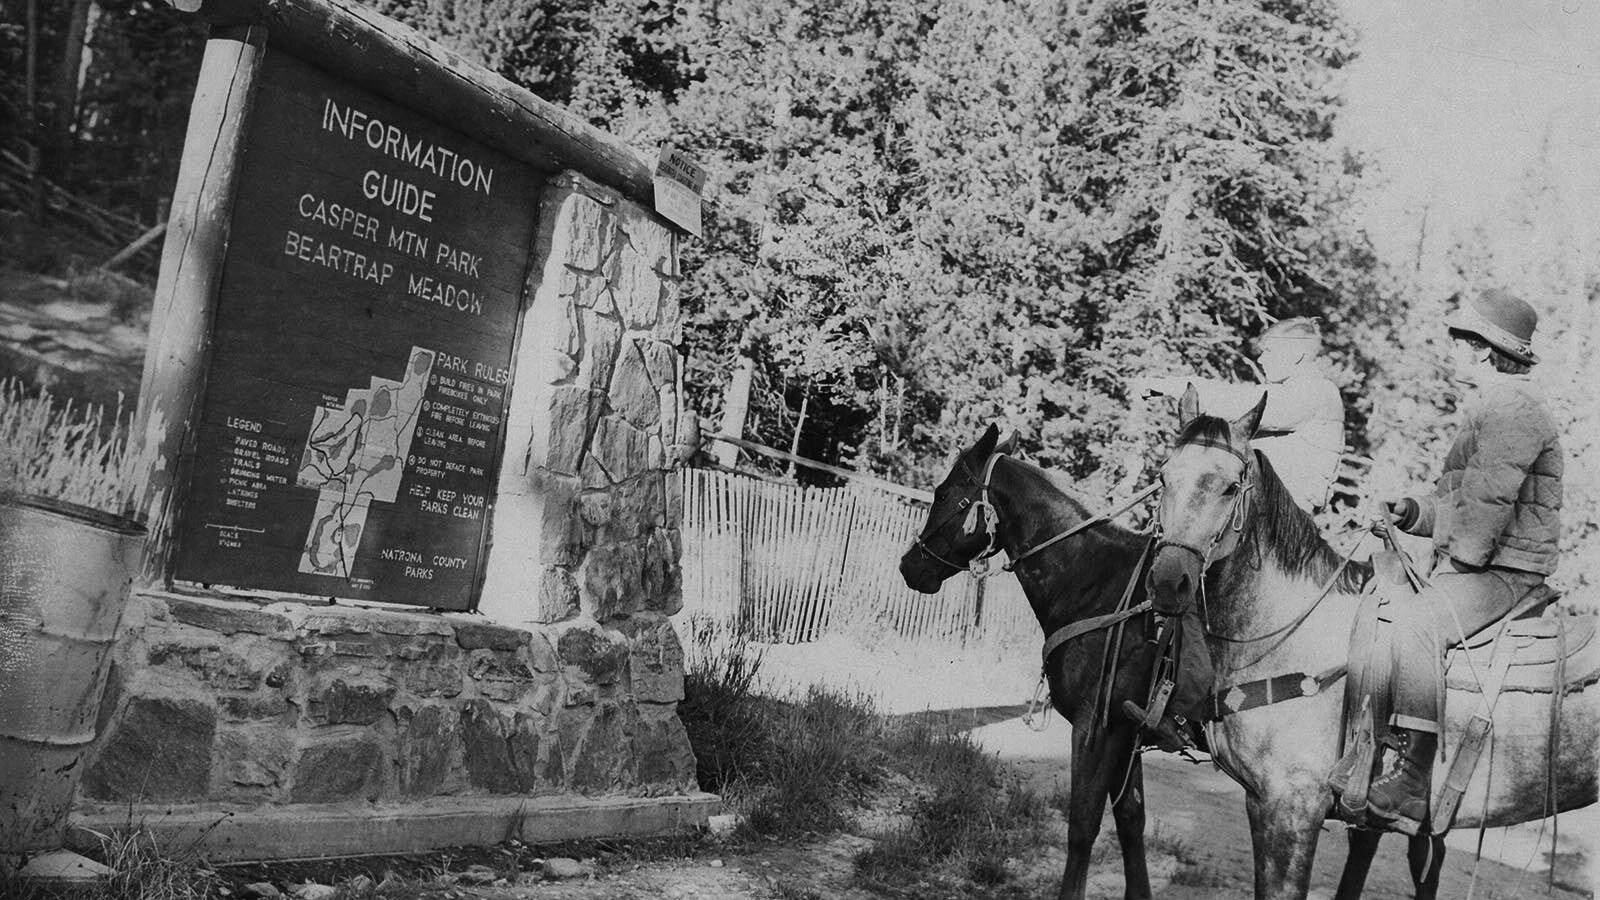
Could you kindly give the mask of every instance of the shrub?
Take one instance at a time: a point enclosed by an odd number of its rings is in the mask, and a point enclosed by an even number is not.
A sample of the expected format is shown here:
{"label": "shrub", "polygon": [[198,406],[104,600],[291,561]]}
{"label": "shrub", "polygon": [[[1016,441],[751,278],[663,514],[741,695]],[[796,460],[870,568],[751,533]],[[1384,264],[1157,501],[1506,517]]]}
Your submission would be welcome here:
{"label": "shrub", "polygon": [[747,641],[703,618],[692,621],[686,656],[684,697],[678,710],[696,759],[699,788],[717,794],[757,770],[771,754],[768,712],[771,702],[755,694],[754,687],[761,660],[759,654],[750,654]]}
{"label": "shrub", "polygon": [[846,824],[848,812],[880,777],[884,760],[881,737],[885,721],[866,698],[851,698],[813,686],[803,698],[775,709],[767,723],[770,730],[770,752],[762,764],[747,814],[750,826],[760,835],[781,836],[835,830]]}
{"label": "shrub", "polygon": [[888,835],[857,858],[857,876],[865,886],[881,890],[909,879],[940,879],[959,894],[962,882],[991,888],[1009,881],[1008,861],[1044,841],[1051,815],[1049,801],[1005,773],[997,759],[980,749],[966,733],[941,730],[925,720],[911,720],[889,741],[895,766],[907,775],[930,784],[930,794],[913,805],[909,824]]}
{"label": "shrub", "polygon": [[759,695],[755,690],[761,659],[738,634],[704,620],[692,621],[686,656],[685,696],[678,709],[697,760],[697,779],[701,789],[723,794],[730,806],[742,812],[749,832],[760,836],[783,837],[837,829],[845,824],[847,811],[880,774],[883,764],[884,719],[866,698],[852,697],[815,687],[802,696],[781,700]]}
{"label": "shrub", "polygon": [[890,893],[909,882],[926,889],[934,881],[958,893],[971,889],[987,894],[1010,879],[1008,861],[1043,842],[1052,814],[1049,802],[1004,772],[998,760],[973,742],[971,736],[920,716],[892,719],[878,712],[870,699],[816,687],[784,701],[762,696],[755,691],[761,658],[738,636],[702,621],[694,622],[687,646],[685,697],[679,708],[697,758],[700,787],[723,795],[730,807],[745,814],[745,837],[787,837],[844,828],[852,811],[893,771],[927,790],[911,804],[909,824],[882,836],[855,861],[862,886]]}

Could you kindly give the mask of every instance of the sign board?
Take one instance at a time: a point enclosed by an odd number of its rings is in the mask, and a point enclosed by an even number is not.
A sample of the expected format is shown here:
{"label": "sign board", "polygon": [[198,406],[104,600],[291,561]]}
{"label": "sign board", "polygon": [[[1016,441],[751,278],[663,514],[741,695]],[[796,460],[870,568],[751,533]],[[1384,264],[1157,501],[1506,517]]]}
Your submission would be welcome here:
{"label": "sign board", "polygon": [[670,144],[665,144],[661,149],[653,178],[655,211],[665,218],[697,237],[702,237],[702,192],[707,174],[693,159]]}
{"label": "sign board", "polygon": [[212,350],[177,529],[173,576],[178,581],[465,610],[476,603],[504,434],[506,396],[542,181],[534,170],[428,118],[341,81],[292,56],[268,50],[246,141],[212,334]]}

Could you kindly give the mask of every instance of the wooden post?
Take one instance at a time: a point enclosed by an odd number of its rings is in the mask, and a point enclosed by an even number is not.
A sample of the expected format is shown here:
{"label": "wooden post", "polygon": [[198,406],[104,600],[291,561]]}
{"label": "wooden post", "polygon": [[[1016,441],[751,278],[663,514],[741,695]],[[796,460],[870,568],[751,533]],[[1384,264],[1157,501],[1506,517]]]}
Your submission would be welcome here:
{"label": "wooden post", "polygon": [[189,122],[161,261],[150,333],[133,430],[145,478],[134,513],[146,519],[149,534],[140,584],[164,583],[169,579],[172,515],[192,450],[191,440],[201,398],[215,304],[229,231],[240,157],[266,41],[266,30],[258,25],[232,29],[216,29],[206,45]]}
{"label": "wooden post", "polygon": [[[754,371],[754,360],[751,356],[741,351],[738,358],[738,363],[724,397],[720,434],[736,438],[743,438]],[[729,468],[736,466],[740,447],[724,442],[716,449],[716,458],[718,463]]]}

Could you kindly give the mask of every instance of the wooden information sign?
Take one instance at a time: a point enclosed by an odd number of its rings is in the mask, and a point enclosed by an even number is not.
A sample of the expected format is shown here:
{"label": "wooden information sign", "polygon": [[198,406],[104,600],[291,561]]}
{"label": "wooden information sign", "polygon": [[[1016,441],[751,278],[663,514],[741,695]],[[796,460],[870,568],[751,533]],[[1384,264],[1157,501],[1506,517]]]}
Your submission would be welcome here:
{"label": "wooden information sign", "polygon": [[203,396],[190,442],[185,495],[174,536],[174,580],[303,594],[467,610],[476,603],[504,434],[506,396],[542,181],[534,169],[423,116],[269,47],[244,145]]}

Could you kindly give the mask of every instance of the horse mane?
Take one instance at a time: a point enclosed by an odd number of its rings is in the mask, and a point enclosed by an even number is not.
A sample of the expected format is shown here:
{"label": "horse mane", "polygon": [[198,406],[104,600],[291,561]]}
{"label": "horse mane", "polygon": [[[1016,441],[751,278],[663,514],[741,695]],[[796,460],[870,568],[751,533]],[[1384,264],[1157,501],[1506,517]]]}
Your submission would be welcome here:
{"label": "horse mane", "polygon": [[[1257,466],[1256,495],[1252,502],[1254,514],[1249,517],[1241,543],[1241,552],[1253,545],[1259,553],[1264,552],[1276,565],[1287,573],[1320,582],[1329,578],[1344,558],[1325,541],[1313,517],[1296,502],[1264,453],[1251,449]],[[1200,414],[1182,429],[1176,445],[1180,447],[1193,443],[1207,444],[1235,450],[1230,424],[1223,418]],[[1358,591],[1372,573],[1368,565],[1353,562],[1345,566],[1336,587],[1345,591]]]}
{"label": "horse mane", "polygon": [[[1006,459],[1040,480],[1051,491],[1059,495],[1060,499],[1070,504],[1075,514],[1081,519],[1086,519],[1105,511],[1105,509],[1091,506],[1074,488],[1074,484],[1066,474],[1046,468],[1030,461],[1009,455]],[[1145,535],[1121,525],[1113,520],[1109,520],[1084,533],[1096,534],[1117,544],[1137,550],[1143,546]],[[1035,497],[1034,501],[1041,501],[1047,498]]]}

